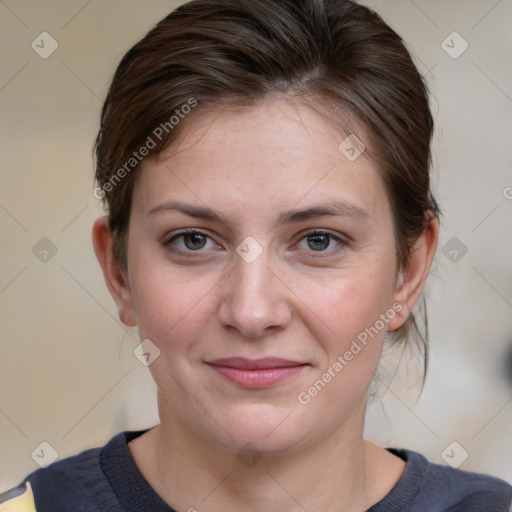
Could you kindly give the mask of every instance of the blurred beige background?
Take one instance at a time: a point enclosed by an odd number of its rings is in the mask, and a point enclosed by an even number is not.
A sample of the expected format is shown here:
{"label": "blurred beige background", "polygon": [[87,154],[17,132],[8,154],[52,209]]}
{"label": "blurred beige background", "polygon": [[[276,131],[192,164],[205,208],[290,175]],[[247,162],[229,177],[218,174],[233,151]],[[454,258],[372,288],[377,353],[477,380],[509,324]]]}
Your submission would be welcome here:
{"label": "blurred beige background", "polygon": [[[118,431],[149,427],[157,423],[155,388],[146,369],[133,355],[138,333],[120,324],[93,253],[90,234],[92,222],[101,212],[93,193],[92,143],[97,130],[100,107],[113,71],[123,53],[180,2],[157,0],[143,2],[112,0],[0,0],[0,230],[0,319],[2,330],[0,374],[0,491],[11,487],[36,466],[42,442],[49,443],[61,458],[104,443]],[[508,0],[376,0],[363,2],[377,10],[407,41],[432,89],[434,113],[438,121],[435,148],[435,186],[444,214],[440,245],[428,289],[430,309],[431,364],[424,392],[416,402],[405,385],[395,380],[382,399],[369,408],[367,436],[381,444],[417,449],[436,462],[448,461],[463,468],[494,474],[512,482],[512,382],[506,379],[505,361],[512,342],[512,67],[512,2]]]}

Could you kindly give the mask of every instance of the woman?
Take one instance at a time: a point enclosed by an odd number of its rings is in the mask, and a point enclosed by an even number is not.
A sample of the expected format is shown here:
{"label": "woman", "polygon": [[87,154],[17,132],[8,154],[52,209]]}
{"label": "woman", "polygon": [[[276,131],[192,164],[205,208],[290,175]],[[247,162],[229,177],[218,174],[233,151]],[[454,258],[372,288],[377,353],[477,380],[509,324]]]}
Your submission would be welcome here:
{"label": "woman", "polygon": [[430,191],[429,168],[433,125],[425,86],[400,38],[372,11],[347,0],[195,0],[175,10],[125,55],[117,70],[104,106],[97,143],[96,196],[104,200],[109,215],[95,222],[92,243],[123,323],[137,327],[142,341],[137,353],[157,381],[160,425],[146,431],[118,433],[104,448],[92,449],[29,474],[24,483],[1,498],[0,510],[75,511],[346,511],[508,511],[512,488],[501,480],[430,463],[418,453],[376,446],[362,438],[368,389],[376,371],[385,339],[411,344],[418,334],[411,310],[420,297],[435,251],[438,235],[438,209]]}

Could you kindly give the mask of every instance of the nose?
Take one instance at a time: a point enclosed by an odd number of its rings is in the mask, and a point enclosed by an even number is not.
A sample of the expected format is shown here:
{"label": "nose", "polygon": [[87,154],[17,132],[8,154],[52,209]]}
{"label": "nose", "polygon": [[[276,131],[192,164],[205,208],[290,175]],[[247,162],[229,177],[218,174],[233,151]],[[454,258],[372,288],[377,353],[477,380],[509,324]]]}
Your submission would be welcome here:
{"label": "nose", "polygon": [[285,284],[268,265],[267,250],[254,261],[249,263],[242,258],[237,256],[234,266],[224,278],[221,284],[221,299],[219,309],[219,321],[227,329],[238,331],[245,338],[257,339],[282,330],[290,323],[292,316],[292,311]]}

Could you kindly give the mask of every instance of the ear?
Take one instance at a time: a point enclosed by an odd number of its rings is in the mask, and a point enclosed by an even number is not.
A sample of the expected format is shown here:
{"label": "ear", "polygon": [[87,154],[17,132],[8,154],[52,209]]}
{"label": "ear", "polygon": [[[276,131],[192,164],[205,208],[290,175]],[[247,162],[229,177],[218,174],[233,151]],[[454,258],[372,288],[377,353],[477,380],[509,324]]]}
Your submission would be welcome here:
{"label": "ear", "polygon": [[120,319],[125,325],[131,326],[135,326],[136,322],[131,293],[128,280],[121,268],[114,255],[113,248],[113,237],[108,225],[108,221],[107,217],[101,217],[95,221],[92,231],[92,235],[94,250],[97,258],[101,266],[106,284],[117,306]]}
{"label": "ear", "polygon": [[393,331],[398,329],[404,324],[421,294],[434,257],[437,245],[439,230],[439,220],[431,213],[427,224],[422,233],[413,246],[409,259],[405,268],[401,269],[396,280],[395,289],[393,296],[393,304],[398,303],[402,306],[401,310],[396,312],[395,317],[388,322],[388,330]]}

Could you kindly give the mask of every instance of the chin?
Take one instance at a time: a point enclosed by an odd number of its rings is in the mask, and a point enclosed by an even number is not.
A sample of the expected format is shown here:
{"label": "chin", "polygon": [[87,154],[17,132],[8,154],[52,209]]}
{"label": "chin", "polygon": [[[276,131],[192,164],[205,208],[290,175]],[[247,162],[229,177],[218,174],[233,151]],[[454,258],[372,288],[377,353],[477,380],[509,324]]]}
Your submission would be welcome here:
{"label": "chin", "polygon": [[216,432],[221,434],[220,444],[230,451],[237,453],[253,446],[261,453],[277,455],[290,449],[301,442],[306,436],[306,422],[299,418],[299,413],[291,408],[273,405],[266,403],[243,405],[234,408],[226,414],[221,422],[227,431]]}

